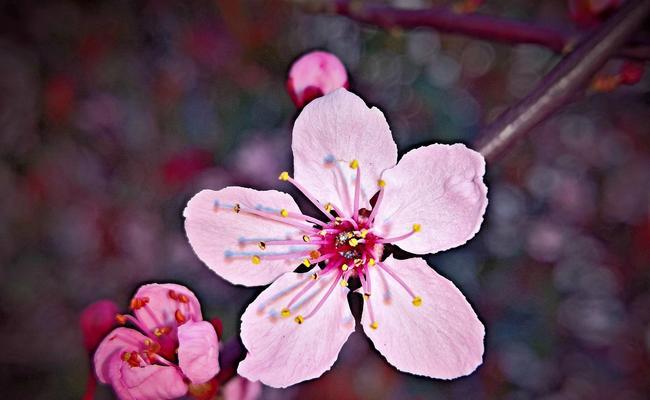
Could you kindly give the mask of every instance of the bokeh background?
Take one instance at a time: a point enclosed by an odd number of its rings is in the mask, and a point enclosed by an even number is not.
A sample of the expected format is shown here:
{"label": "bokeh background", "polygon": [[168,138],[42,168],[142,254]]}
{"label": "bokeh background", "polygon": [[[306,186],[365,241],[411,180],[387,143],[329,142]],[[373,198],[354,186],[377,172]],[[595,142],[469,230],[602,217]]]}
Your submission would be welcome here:
{"label": "bokeh background", "polygon": [[[291,167],[290,133],[297,111],[283,88],[291,61],[309,49],[325,49],[341,57],[350,72],[352,89],[385,112],[401,151],[429,142],[473,142],[479,126],[525,95],[559,58],[545,49],[525,45],[511,46],[441,34],[426,29],[384,31],[360,25],[343,17],[306,13],[301,4],[287,1],[24,1],[0,1],[0,347],[0,385],[3,399],[78,399],[84,391],[88,364],[78,325],[78,313],[90,302],[106,297],[125,307],[139,283],[175,281],[191,287],[203,302],[204,314],[223,319],[226,339],[237,335],[240,313],[260,290],[231,286],[204,267],[192,252],[184,236],[181,212],[187,200],[201,188],[217,189],[230,184],[274,189],[278,172]],[[320,378],[282,391],[265,388],[264,398],[359,399],[449,398],[466,399],[646,399],[650,397],[650,87],[647,75],[639,84],[609,93],[588,93],[544,123],[503,158],[487,166],[490,204],[481,232],[467,246],[428,257],[429,263],[459,286],[476,310],[487,329],[485,362],[473,375],[450,382],[424,379],[397,372],[382,359],[359,331],[350,337],[332,371]],[[565,1],[493,1],[484,5],[480,11],[573,30]],[[392,1],[402,7],[429,7],[430,1]],[[101,387],[97,398],[112,399],[110,389]]]}

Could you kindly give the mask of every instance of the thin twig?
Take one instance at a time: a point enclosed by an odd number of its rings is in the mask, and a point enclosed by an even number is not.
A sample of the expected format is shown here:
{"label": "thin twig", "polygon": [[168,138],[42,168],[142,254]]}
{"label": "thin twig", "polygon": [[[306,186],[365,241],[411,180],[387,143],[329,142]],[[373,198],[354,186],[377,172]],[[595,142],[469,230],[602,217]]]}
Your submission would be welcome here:
{"label": "thin twig", "polygon": [[[578,36],[574,33],[554,28],[492,16],[475,13],[460,14],[447,8],[403,9],[380,5],[364,5],[346,0],[335,1],[332,11],[337,14],[345,16],[353,20],[387,29],[398,28],[403,28],[407,29],[421,27],[431,28],[440,32],[458,34],[474,38],[513,44],[532,44],[542,46],[558,53],[565,53],[571,50],[578,40]],[[618,56],[640,60],[648,60],[648,52],[646,47],[630,46],[621,49],[617,52]]]}
{"label": "thin twig", "polygon": [[517,139],[521,137],[539,123],[570,101],[573,95],[586,84],[610,56],[614,54],[641,25],[650,12],[650,0],[630,0],[621,9],[578,45],[575,50],[562,59],[527,97],[507,110],[482,131],[477,148],[488,160],[493,160]]}

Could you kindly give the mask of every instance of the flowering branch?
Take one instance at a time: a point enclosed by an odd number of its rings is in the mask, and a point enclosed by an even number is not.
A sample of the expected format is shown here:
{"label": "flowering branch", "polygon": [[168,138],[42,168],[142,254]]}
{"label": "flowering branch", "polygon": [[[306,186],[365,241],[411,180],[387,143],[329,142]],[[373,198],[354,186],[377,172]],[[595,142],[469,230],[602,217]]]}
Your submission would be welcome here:
{"label": "flowering branch", "polygon": [[494,159],[507,147],[561,107],[570,101],[573,95],[586,84],[611,55],[615,53],[640,26],[650,12],[650,0],[630,0],[614,15],[606,21],[591,35],[587,37],[570,53],[560,61],[527,97],[504,112],[481,132],[481,138],[476,148],[489,160]]}
{"label": "flowering branch", "polygon": [[[334,3],[334,12],[359,22],[373,25],[386,29],[398,27],[407,28],[427,27],[441,32],[458,34],[480,39],[514,44],[523,43],[540,45],[558,53],[565,53],[571,50],[577,39],[575,35],[565,31],[497,17],[471,13],[463,14],[444,8],[412,9],[402,9],[380,5],[363,5],[347,0],[341,0]],[[646,60],[650,58],[650,48],[646,45],[626,46],[616,53],[618,56],[640,60]]]}

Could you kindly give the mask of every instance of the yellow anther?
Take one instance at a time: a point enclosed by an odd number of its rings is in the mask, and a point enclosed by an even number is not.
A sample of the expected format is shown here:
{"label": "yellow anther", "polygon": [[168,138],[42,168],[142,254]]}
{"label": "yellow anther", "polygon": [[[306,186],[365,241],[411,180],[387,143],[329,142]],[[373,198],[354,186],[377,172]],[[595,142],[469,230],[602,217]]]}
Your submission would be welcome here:
{"label": "yellow anther", "polygon": [[359,162],[356,158],[349,163],[349,167],[352,169],[357,169],[359,166]]}
{"label": "yellow anther", "polygon": [[341,269],[343,271],[347,271],[349,268],[347,264],[342,264]]}
{"label": "yellow anther", "polygon": [[413,298],[412,303],[415,307],[420,307],[422,304],[422,298],[418,296],[417,296]]}
{"label": "yellow anther", "polygon": [[419,232],[421,229],[421,225],[419,224],[414,224],[413,227],[413,232]]}
{"label": "yellow anther", "polygon": [[353,263],[354,263],[355,266],[359,266],[363,263],[362,259],[354,259]]}
{"label": "yellow anther", "polygon": [[324,206],[324,207],[327,212],[331,212],[333,209],[333,207],[331,203],[326,203]]}
{"label": "yellow anther", "polygon": [[302,237],[303,241],[307,243],[311,241],[311,239],[309,235],[303,235]]}
{"label": "yellow anther", "polygon": [[262,250],[265,250],[266,249],[266,245],[265,242],[262,241],[258,243],[258,247]]}
{"label": "yellow anther", "polygon": [[342,287],[346,287],[348,286],[348,282],[345,280],[341,280],[340,284]]}
{"label": "yellow anther", "polygon": [[311,278],[312,280],[316,280],[318,279],[318,275],[319,274],[316,273],[312,274]]}
{"label": "yellow anther", "polygon": [[370,296],[370,294],[368,293],[364,293],[363,296],[364,300],[367,300],[365,301],[369,300]]}
{"label": "yellow anther", "polygon": [[294,320],[296,323],[301,324],[304,322],[304,317],[300,315],[298,315]]}
{"label": "yellow anther", "polygon": [[358,239],[354,238],[350,238],[352,239],[349,239],[348,244],[353,247],[356,247],[359,243]]}
{"label": "yellow anther", "polygon": [[367,260],[369,266],[374,266],[376,264],[376,260],[374,258],[370,258],[369,260],[368,258],[368,262]]}
{"label": "yellow anther", "polygon": [[291,314],[289,309],[287,308],[283,308],[281,311],[281,316],[285,318],[290,316]]}
{"label": "yellow anther", "polygon": [[259,256],[255,255],[251,258],[251,262],[256,265],[260,264],[261,262],[261,258]]}
{"label": "yellow anther", "polygon": [[241,211],[241,207],[238,203],[233,206],[233,210],[235,213],[239,213]]}
{"label": "yellow anther", "polygon": [[288,172],[287,171],[283,171],[279,176],[278,179],[282,181],[288,181],[290,177]]}
{"label": "yellow anther", "polygon": [[144,345],[148,347],[152,345],[153,341],[152,343],[151,339],[148,338],[144,340]]}
{"label": "yellow anther", "polygon": [[312,260],[318,259],[321,255],[321,254],[318,250],[314,250],[310,252],[309,255]]}
{"label": "yellow anther", "polygon": [[367,234],[368,234],[368,230],[366,229],[362,229],[360,232],[361,239],[362,238],[366,238]]}
{"label": "yellow anther", "polygon": [[375,322],[373,322],[369,325],[371,329],[376,330],[378,328],[378,324],[375,320]]}
{"label": "yellow anther", "polygon": [[379,179],[377,182],[378,186],[382,188],[385,187],[386,183],[383,179]]}
{"label": "yellow anther", "polygon": [[305,267],[310,267],[311,265],[310,261],[308,260],[310,259],[305,258],[302,263]]}
{"label": "yellow anther", "polygon": [[285,218],[289,216],[289,212],[285,209],[283,209],[280,211],[280,215]]}
{"label": "yellow anther", "polygon": [[326,236],[327,232],[325,230],[321,230],[320,232],[319,230],[319,235],[324,236]]}

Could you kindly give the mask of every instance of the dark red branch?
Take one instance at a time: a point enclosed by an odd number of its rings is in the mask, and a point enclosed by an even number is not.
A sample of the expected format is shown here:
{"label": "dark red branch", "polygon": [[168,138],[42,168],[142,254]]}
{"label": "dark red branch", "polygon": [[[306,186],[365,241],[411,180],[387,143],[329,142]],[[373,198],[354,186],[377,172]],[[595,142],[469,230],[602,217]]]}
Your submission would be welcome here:
{"label": "dark red branch", "polygon": [[[379,5],[359,5],[355,2],[345,1],[337,1],[334,8],[334,12],[354,20],[386,29],[397,28],[409,28],[426,27],[441,32],[464,35],[469,37],[512,44],[522,43],[539,45],[547,48],[557,53],[563,53],[569,51],[577,41],[577,36],[562,30],[491,16],[473,13],[461,14],[445,8],[411,9],[402,9]],[[625,47],[617,55],[628,58],[646,60],[647,53],[642,49]]]}
{"label": "dark red branch", "polygon": [[493,160],[518,138],[522,137],[539,123],[570,101],[575,94],[587,84],[599,69],[628,39],[641,25],[650,12],[650,0],[630,0],[621,9],[578,45],[575,50],[562,59],[527,97],[507,110],[481,132],[479,144],[475,147],[489,160]]}

